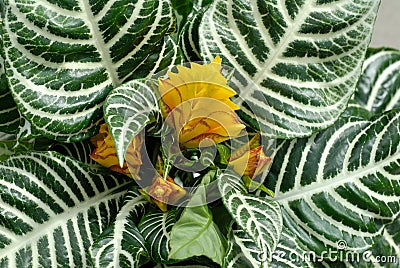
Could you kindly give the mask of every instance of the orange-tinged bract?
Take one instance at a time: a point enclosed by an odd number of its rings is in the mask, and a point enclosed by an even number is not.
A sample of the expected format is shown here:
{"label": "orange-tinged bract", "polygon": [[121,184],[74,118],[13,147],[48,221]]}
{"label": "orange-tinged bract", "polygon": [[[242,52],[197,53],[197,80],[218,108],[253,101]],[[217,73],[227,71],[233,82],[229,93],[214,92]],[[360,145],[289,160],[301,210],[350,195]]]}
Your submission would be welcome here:
{"label": "orange-tinged bract", "polygon": [[151,197],[152,202],[154,202],[163,212],[167,211],[167,204],[174,204],[186,195],[186,191],[181,187],[175,183],[173,179],[169,177],[165,180],[161,176],[156,176],[153,180],[152,185],[144,192]]}
{"label": "orange-tinged bract", "polygon": [[100,127],[99,133],[91,138],[91,142],[96,146],[95,150],[91,153],[90,157],[95,161],[104,166],[114,171],[127,175],[136,179],[140,179],[138,175],[139,174],[140,166],[142,165],[141,154],[140,150],[143,143],[143,136],[140,134],[136,136],[131,142],[127,150],[123,167],[120,167],[117,156],[114,142],[109,132],[107,124],[102,124]]}
{"label": "orange-tinged bract", "polygon": [[[201,140],[209,138],[216,143],[218,143],[240,135],[245,126],[239,122],[238,118],[235,111],[240,108],[229,99],[237,93],[233,89],[228,86],[226,78],[220,73],[221,63],[221,57],[216,57],[212,63],[203,65],[192,63],[190,67],[178,66],[178,73],[168,72],[168,79],[159,79],[159,89],[161,96],[161,103],[162,111],[167,123],[176,131],[179,131],[179,142],[181,147],[186,148],[195,148],[200,146]],[[203,146],[210,146],[206,142]]]}
{"label": "orange-tinged bract", "polygon": [[249,142],[249,144],[244,145],[232,154],[229,163],[233,168],[235,172],[242,176],[248,176],[251,178],[253,178],[260,174],[268,167],[271,162],[271,158],[264,154],[263,147],[260,143],[260,134],[256,134]]}

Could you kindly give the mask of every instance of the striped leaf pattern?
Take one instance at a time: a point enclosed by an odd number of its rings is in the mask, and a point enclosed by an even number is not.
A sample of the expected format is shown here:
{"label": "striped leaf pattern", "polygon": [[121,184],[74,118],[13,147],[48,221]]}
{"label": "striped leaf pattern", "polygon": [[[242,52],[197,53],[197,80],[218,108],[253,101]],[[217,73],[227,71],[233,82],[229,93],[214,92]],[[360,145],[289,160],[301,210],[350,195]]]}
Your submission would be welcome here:
{"label": "striped leaf pattern", "polygon": [[242,230],[239,229],[235,230],[231,229],[229,234],[230,238],[228,242],[228,248],[224,260],[222,267],[224,268],[245,267],[268,267],[267,259],[261,261],[262,253],[255,244],[253,240]]}
{"label": "striped leaf pattern", "polygon": [[171,44],[171,40],[164,41],[164,36],[172,29],[174,22],[170,0],[132,1],[119,0],[93,1],[80,0],[55,2],[51,0],[29,2],[21,0],[7,0],[6,11],[4,43],[7,66],[7,75],[20,112],[45,136],[63,141],[78,141],[94,134],[95,128],[102,116],[102,105],[110,90],[126,81],[136,78],[141,78],[166,66],[175,56],[176,47]]}
{"label": "striped leaf pattern", "polygon": [[368,258],[359,261],[355,261],[350,264],[349,262],[346,262],[347,267],[376,267],[395,268],[399,267],[400,263],[400,216],[395,221],[386,227],[381,236],[376,242],[373,248],[370,250],[368,255],[363,255]]}
{"label": "striped leaf pattern", "polygon": [[[246,103],[242,105],[242,110],[250,117],[258,116],[260,126],[267,136],[278,138],[304,137],[332,125],[346,108],[347,103],[354,91],[356,82],[360,74],[362,61],[370,38],[376,14],[380,1],[374,0],[262,0],[258,1],[242,0],[215,0],[203,18],[200,27],[200,42],[201,52],[204,59],[209,60],[218,55],[222,55],[226,64],[232,65],[244,78],[234,81],[239,94]],[[274,116],[273,122],[262,118],[267,109]],[[252,80],[259,88],[248,84],[248,79]]]}
{"label": "striped leaf pattern", "polygon": [[51,146],[50,150],[55,151],[66,156],[69,156],[74,158],[81,162],[82,162],[89,166],[93,169],[97,169],[101,167],[99,164],[90,158],[90,155],[94,149],[94,147],[87,139],[86,141],[82,141],[73,143],[57,143]]}
{"label": "striped leaf pattern", "polygon": [[115,143],[117,155],[120,163],[124,162],[126,151],[131,141],[151,120],[150,116],[156,117],[159,112],[158,100],[150,84],[145,82],[144,80],[133,80],[126,83],[113,90],[108,97],[104,105],[105,119],[109,127],[110,131]]}
{"label": "striped leaf pattern", "polygon": [[269,258],[262,252],[258,248],[253,241],[243,230],[236,228],[231,230],[229,244],[223,267],[232,267],[230,268],[239,267],[274,267],[278,268],[285,267],[315,267],[307,258],[307,252],[303,244],[285,227],[283,227],[280,241],[276,249]]}
{"label": "striped leaf pattern", "polygon": [[375,244],[372,248],[360,255],[353,259],[349,258],[344,260],[340,263],[341,267],[364,268],[382,267],[389,268],[398,268],[400,264],[400,216],[394,222],[386,227],[382,234],[382,236],[377,239]]}
{"label": "striped leaf pattern", "polygon": [[309,138],[280,142],[269,174],[266,180],[267,187],[276,191],[274,200],[282,204],[284,224],[311,250],[319,254],[328,248],[345,251],[360,252],[367,250],[374,243],[374,239],[379,236],[385,225],[391,222],[400,210],[399,164],[400,156],[400,111],[396,110],[365,120],[355,117],[344,118],[337,121],[334,126],[318,134],[314,134]]}
{"label": "striped leaf pattern", "polygon": [[48,267],[66,266],[71,267],[85,267],[91,265],[88,249],[115,216],[120,207],[120,202],[126,192],[126,188],[131,182],[122,177],[100,175],[93,172],[88,167],[73,159],[53,152],[29,152],[15,155],[0,164],[0,177],[1,195],[0,206],[1,212],[0,235],[0,267],[33,267],[37,266]]}
{"label": "striped leaf pattern", "polygon": [[206,8],[202,8],[204,9],[196,10],[194,13],[188,20],[183,27],[179,38],[181,47],[185,58],[189,61],[200,61],[202,58],[200,53],[199,40],[199,26],[204,13],[206,10]]}
{"label": "striped leaf pattern", "polygon": [[147,242],[152,260],[158,263],[168,263],[172,261],[168,259],[170,248],[169,250],[170,233],[173,225],[176,221],[176,210],[170,210],[167,212],[155,211],[151,211],[144,215],[139,224],[138,227],[145,241]]}
{"label": "striped leaf pattern", "polygon": [[[5,70],[5,65],[4,58],[5,58],[2,39],[3,33],[3,28],[2,23],[0,20],[0,101],[1,105],[0,110],[0,132],[14,133],[17,131],[19,124],[19,113],[16,105],[12,97],[11,92],[9,88]],[[2,9],[0,5],[0,12]],[[1,15],[0,19],[1,20]]]}
{"label": "striped leaf pattern", "polygon": [[[17,133],[20,121],[20,115],[16,105],[13,99],[10,91],[8,87],[7,80],[4,74],[0,74],[0,101],[1,105],[0,112],[0,131],[10,133]],[[0,65],[2,65],[1,60],[2,60],[0,57]]]}
{"label": "striped leaf pattern", "polygon": [[[239,190],[239,187],[233,183],[233,178],[231,175],[229,180],[223,178],[227,175],[222,175],[222,177],[218,179],[218,188],[222,195],[222,201],[234,220],[239,226],[253,241],[259,251],[266,255],[266,259],[271,257],[278,244],[282,230],[282,215],[280,206],[277,202],[269,200],[265,197],[253,196]],[[242,180],[236,176],[236,181]],[[227,191],[227,184],[231,185]]]}
{"label": "striped leaf pattern", "polygon": [[400,51],[398,50],[385,48],[383,49],[369,49],[364,62],[362,73],[358,82],[357,88],[353,98],[357,103],[372,113],[379,113],[400,107]]}
{"label": "striped leaf pattern", "polygon": [[304,267],[302,268],[310,267],[308,268],[314,267],[313,263],[308,259],[307,251],[305,246],[301,243],[299,239],[284,226],[282,230],[281,238],[277,247],[275,251],[272,256],[272,260],[269,267],[277,268],[288,267],[294,268],[295,267]]}
{"label": "striped leaf pattern", "polygon": [[91,250],[94,266],[99,268],[110,267],[138,267],[149,260],[149,255],[145,241],[138,229],[137,224],[140,216],[138,216],[144,212],[144,207],[148,202],[136,192],[130,191],[125,200],[124,205],[119,212],[113,224],[102,233],[92,246]]}

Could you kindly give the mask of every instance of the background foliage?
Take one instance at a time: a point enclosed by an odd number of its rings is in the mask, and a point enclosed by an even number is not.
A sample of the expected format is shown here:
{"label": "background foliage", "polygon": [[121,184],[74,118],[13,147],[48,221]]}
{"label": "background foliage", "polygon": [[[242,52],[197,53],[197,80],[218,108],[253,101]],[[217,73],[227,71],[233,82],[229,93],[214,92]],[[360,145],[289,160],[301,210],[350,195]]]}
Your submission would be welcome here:
{"label": "background foliage", "polygon": [[[399,216],[400,204],[400,51],[391,48],[367,49],[380,1],[372,0],[273,0],[199,0],[171,1],[167,0],[45,1],[0,0],[2,18],[0,26],[0,211],[0,267],[44,266],[135,267],[143,266],[166,267],[363,267],[378,267],[381,256],[400,256]],[[199,207],[171,209],[163,214],[141,196],[133,180],[100,167],[88,157],[93,149],[87,139],[97,133],[99,122],[107,121],[115,141],[119,158],[122,163],[129,140],[143,129],[153,135],[159,109],[156,95],[148,81],[155,73],[185,61],[212,60],[217,54],[223,58],[223,63],[235,68],[240,73],[231,80],[239,96],[235,101],[241,105],[240,119],[253,126],[256,121],[263,136],[277,140],[277,148],[272,152],[273,163],[263,185],[275,192],[273,199],[262,191],[249,192],[237,175],[214,170],[202,177],[203,183],[217,179],[222,198],[217,202]],[[361,255],[367,251],[372,253],[369,259],[356,261],[341,257],[347,254]],[[198,189],[193,198],[204,199],[205,193]],[[246,81],[253,81],[259,89],[252,88]],[[331,259],[323,253],[328,251],[335,252]],[[315,259],[306,258],[309,252],[315,252]],[[398,267],[398,263],[385,263],[389,267]],[[265,116],[267,110],[274,120]]]}

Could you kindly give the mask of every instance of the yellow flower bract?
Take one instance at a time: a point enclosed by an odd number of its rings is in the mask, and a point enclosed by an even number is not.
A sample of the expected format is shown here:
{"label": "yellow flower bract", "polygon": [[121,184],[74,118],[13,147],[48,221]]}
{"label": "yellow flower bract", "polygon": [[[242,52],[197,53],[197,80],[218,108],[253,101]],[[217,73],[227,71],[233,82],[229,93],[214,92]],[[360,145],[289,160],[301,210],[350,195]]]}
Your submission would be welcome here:
{"label": "yellow flower bract", "polygon": [[95,150],[91,153],[90,157],[95,161],[104,166],[114,171],[127,175],[136,179],[140,179],[138,175],[139,174],[140,166],[142,165],[141,154],[140,150],[143,143],[143,136],[140,134],[135,137],[131,142],[127,150],[123,167],[119,167],[118,157],[117,157],[115,145],[111,135],[110,135],[107,124],[102,124],[100,127],[99,134],[98,134],[91,138],[91,142],[96,146]]}
{"label": "yellow flower bract", "polygon": [[[210,64],[203,65],[192,63],[190,68],[182,66],[177,67],[178,73],[168,72],[168,78],[164,79],[159,78],[159,89],[161,96],[161,106],[163,110],[163,114],[170,126],[179,132],[179,142],[182,147],[187,148],[195,148],[200,146],[200,142],[206,138],[218,143],[240,135],[245,126],[239,122],[238,118],[235,112],[240,107],[229,99],[237,94],[233,89],[228,86],[226,78],[220,73],[221,65],[221,58],[217,56]],[[205,147],[209,144],[205,142]]]}

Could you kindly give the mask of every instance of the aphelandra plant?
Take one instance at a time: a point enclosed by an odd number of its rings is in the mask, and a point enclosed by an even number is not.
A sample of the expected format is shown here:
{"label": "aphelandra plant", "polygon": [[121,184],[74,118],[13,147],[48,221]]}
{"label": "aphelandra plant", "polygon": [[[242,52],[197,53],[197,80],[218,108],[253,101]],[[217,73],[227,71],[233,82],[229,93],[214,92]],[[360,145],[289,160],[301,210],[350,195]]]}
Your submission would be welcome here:
{"label": "aphelandra plant", "polygon": [[388,48],[368,48],[380,0],[374,0],[106,0],[102,1],[70,0],[1,0],[0,42],[0,267],[360,267],[399,267],[400,245],[400,51]]}

